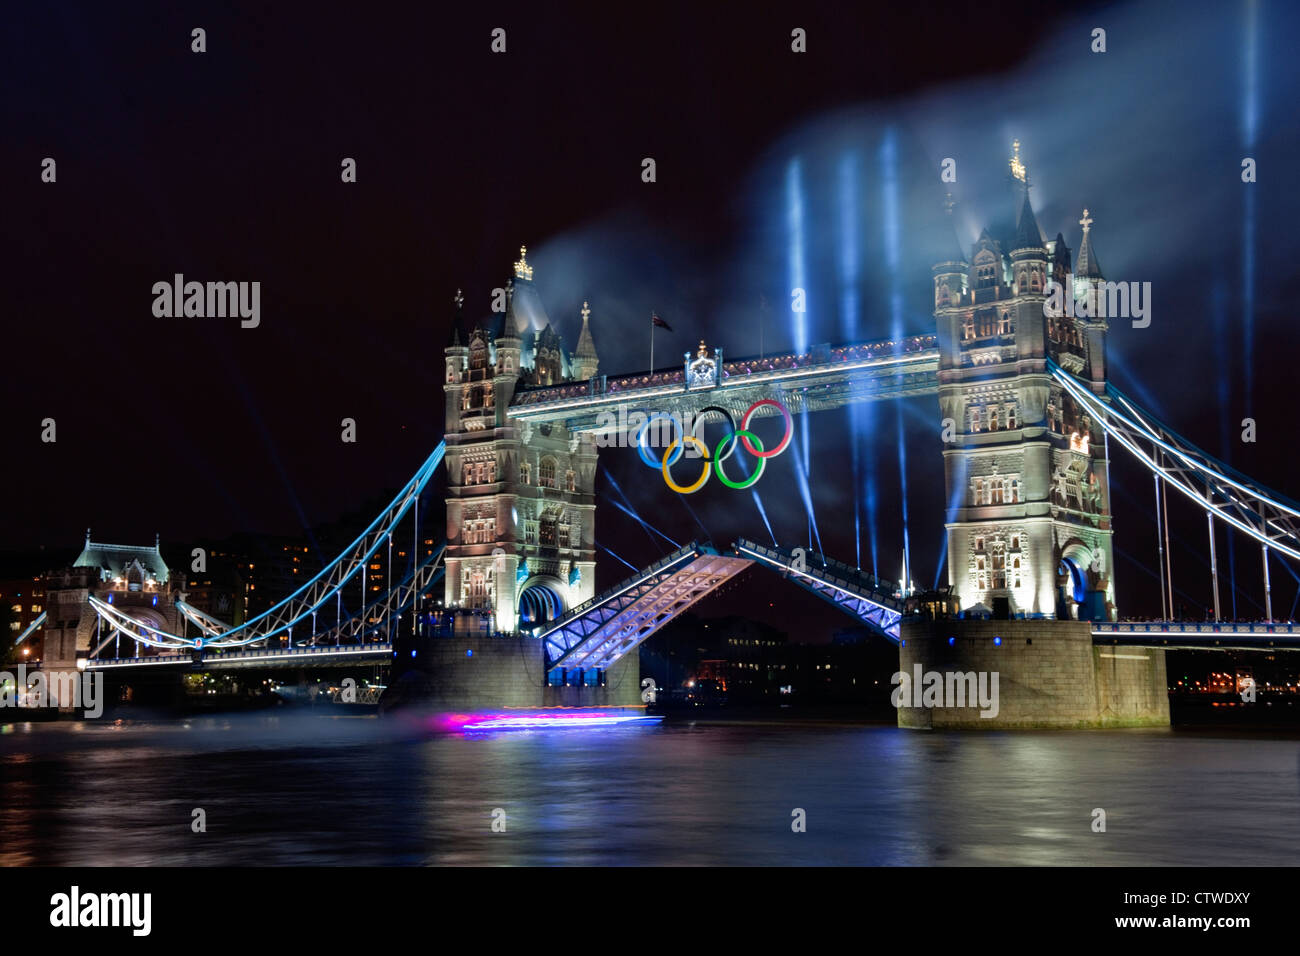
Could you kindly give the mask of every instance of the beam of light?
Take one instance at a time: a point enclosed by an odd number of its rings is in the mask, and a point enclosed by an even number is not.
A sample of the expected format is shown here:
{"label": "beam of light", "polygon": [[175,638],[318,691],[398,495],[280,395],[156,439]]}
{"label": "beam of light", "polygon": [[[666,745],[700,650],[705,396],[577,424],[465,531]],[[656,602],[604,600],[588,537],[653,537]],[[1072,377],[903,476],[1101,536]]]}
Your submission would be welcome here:
{"label": "beam of light", "polygon": [[890,336],[897,343],[903,339],[902,314],[902,293],[900,281],[901,231],[899,211],[899,198],[897,136],[894,128],[890,127],[886,132],[882,141],[879,155],[881,175],[884,234],[883,248],[886,267],[890,275],[889,303],[890,307]]}
{"label": "beam of light", "polygon": [[839,268],[841,315],[841,332],[845,341],[858,341],[859,296],[858,291],[859,263],[857,157],[856,153],[846,153],[841,158],[838,177],[839,197]]}
{"label": "beam of light", "polygon": [[642,570],[621,557],[606,546],[597,542],[598,546],[607,553],[626,566],[634,572],[638,572]]}
{"label": "beam of light", "polygon": [[[755,505],[772,539],[773,547],[777,547],[777,539],[771,525],[757,487],[750,487],[751,495]],[[751,473],[751,469],[748,458],[743,456],[734,456],[740,460],[740,468],[743,474],[743,480],[748,478]]]}
{"label": "beam of light", "polygon": [[814,547],[813,540],[815,540],[815,550],[821,553],[825,553],[822,546],[818,527],[813,509],[810,485],[808,475],[797,455],[793,458],[796,466],[795,471],[801,497],[805,506],[810,526],[810,548]]}
{"label": "beam of light", "polygon": [[[1243,313],[1243,339],[1245,382],[1245,397],[1248,407],[1253,395],[1254,375],[1255,233],[1255,199],[1257,184],[1244,184],[1243,243],[1242,247]],[[1258,0],[1246,0],[1245,32],[1242,59],[1243,76],[1242,91],[1242,146],[1244,155],[1254,157],[1260,108],[1259,101],[1258,68]]]}
{"label": "beam of light", "polygon": [[1242,132],[1243,144],[1253,147],[1256,141],[1259,110],[1258,79],[1258,0],[1246,0],[1245,41],[1243,55],[1243,91]]}
{"label": "beam of light", "polygon": [[[666,541],[673,545],[674,549],[682,547],[679,544],[640,516],[635,512],[617,501],[611,499],[610,502],[616,509],[628,515],[644,529],[648,532],[653,532],[661,537]],[[652,536],[651,541],[655,541]]]}
{"label": "beam of light", "polygon": [[767,529],[772,539],[773,547],[777,547],[777,540],[760,497],[756,489],[750,488],[754,502]]}
{"label": "beam of light", "polygon": [[[857,153],[845,152],[840,160],[838,180],[839,196],[838,206],[840,219],[838,263],[839,267],[841,336],[846,341],[858,341],[859,293],[858,289],[859,263]],[[849,435],[851,455],[855,552],[855,566],[860,569],[862,564],[861,519],[862,501],[860,444],[862,437],[861,427],[862,403],[849,404]]]}
{"label": "beam of light", "polygon": [[[791,304],[795,349],[800,355],[806,351],[808,344],[807,322],[807,288],[805,284],[804,199],[802,180],[802,159],[795,156],[787,165],[786,182],[787,262],[789,285],[786,298]],[[804,311],[793,311],[794,300],[793,293],[795,289],[804,289]]]}
{"label": "beam of light", "polygon": [[690,505],[686,495],[679,492],[675,492],[676,495],[691,516],[694,521],[704,534],[706,540],[711,540],[711,536],[708,530],[703,524],[696,512]]}
{"label": "beam of light", "polygon": [[[945,516],[945,523],[953,523],[957,521],[957,514],[966,493],[966,482],[969,459],[964,456],[957,456],[954,471],[953,491],[948,501]],[[940,555],[934,578],[933,589],[938,590],[941,576],[945,567],[948,548],[948,532],[946,527],[942,531]]]}
{"label": "beam of light", "polygon": [[1124,384],[1122,390],[1128,394],[1138,396],[1144,408],[1152,413],[1161,417],[1165,417],[1165,411],[1161,403],[1144,385],[1141,377],[1133,374],[1129,368],[1118,355],[1118,350],[1107,350],[1106,357],[1110,372],[1109,378],[1113,381],[1119,378]]}
{"label": "beam of light", "polygon": [[[610,502],[614,507],[628,515],[642,527],[648,533],[652,532],[660,536],[673,545],[674,549],[678,549],[682,546],[640,516],[633,507],[630,500],[609,471],[605,469],[603,473],[607,480],[618,495],[622,498],[626,505],[622,505],[611,498]],[[653,536],[649,540],[654,541]]]}
{"label": "beam of light", "polygon": [[[896,129],[889,127],[883,137],[879,155],[881,174],[885,261],[889,274],[889,299],[890,333],[898,351],[903,349],[903,296],[900,272],[900,245],[901,227],[899,211],[898,151]],[[908,519],[906,457],[904,437],[902,400],[895,401],[898,448],[905,581],[904,586],[912,580],[910,561],[910,535]]]}
{"label": "beam of light", "polygon": [[[788,161],[786,175],[787,264],[791,302],[795,351],[801,355],[808,351],[808,327],[809,291],[807,285],[805,233],[805,199],[802,176],[802,158],[797,156]],[[811,496],[807,489],[811,468],[809,414],[806,408],[801,413],[800,447],[795,456],[800,475],[801,493],[808,516],[809,542],[811,548],[816,523]],[[794,311],[794,289],[803,289],[802,311]]]}
{"label": "beam of light", "polygon": [[1217,399],[1219,410],[1220,446],[1225,462],[1231,465],[1231,449],[1229,417],[1229,386],[1228,369],[1231,363],[1225,360],[1231,353],[1231,344],[1228,339],[1228,318],[1227,311],[1228,293],[1226,284],[1220,276],[1213,285],[1212,298],[1212,313],[1217,354],[1222,358],[1216,364],[1218,372],[1217,389]]}

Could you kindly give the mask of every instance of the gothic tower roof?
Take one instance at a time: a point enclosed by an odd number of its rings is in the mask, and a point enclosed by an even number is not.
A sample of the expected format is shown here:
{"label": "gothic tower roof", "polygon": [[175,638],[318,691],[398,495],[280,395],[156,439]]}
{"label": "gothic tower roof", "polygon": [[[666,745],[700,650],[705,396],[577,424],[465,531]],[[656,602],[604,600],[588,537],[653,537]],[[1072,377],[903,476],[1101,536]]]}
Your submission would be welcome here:
{"label": "gothic tower roof", "polygon": [[1104,278],[1090,240],[1090,228],[1093,221],[1085,207],[1080,224],[1083,228],[1083,237],[1079,249],[1075,275],[1080,277],[1093,278]]}
{"label": "gothic tower roof", "polygon": [[1015,236],[1011,246],[1012,250],[1025,249],[1043,249],[1043,239],[1041,231],[1033,212],[1030,200],[1028,187],[1026,186],[1017,222]]}
{"label": "gothic tower roof", "polygon": [[590,310],[585,300],[582,311],[582,326],[575,353],[578,357],[596,359],[597,355],[588,322]]}

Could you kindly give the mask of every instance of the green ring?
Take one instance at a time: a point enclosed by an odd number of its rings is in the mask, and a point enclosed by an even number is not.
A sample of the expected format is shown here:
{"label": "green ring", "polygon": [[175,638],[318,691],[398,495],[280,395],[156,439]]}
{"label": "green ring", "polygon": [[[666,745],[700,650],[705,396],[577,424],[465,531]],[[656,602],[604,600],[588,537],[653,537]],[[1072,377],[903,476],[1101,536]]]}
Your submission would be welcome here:
{"label": "green ring", "polygon": [[714,471],[718,478],[726,487],[736,490],[742,490],[750,487],[759,480],[764,470],[766,458],[759,456],[757,469],[749,478],[742,482],[734,482],[726,476],[721,463],[721,451],[723,444],[729,441],[736,442],[743,437],[751,439],[757,446],[757,450],[762,453],[765,449],[760,438],[753,432],[746,430],[741,430],[722,438],[715,449],[713,465]]}

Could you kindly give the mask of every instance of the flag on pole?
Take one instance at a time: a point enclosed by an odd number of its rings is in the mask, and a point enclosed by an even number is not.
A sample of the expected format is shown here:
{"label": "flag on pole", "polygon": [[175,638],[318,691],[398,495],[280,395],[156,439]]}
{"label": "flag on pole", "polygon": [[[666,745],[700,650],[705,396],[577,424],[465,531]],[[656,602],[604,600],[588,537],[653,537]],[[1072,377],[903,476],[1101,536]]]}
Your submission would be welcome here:
{"label": "flag on pole", "polygon": [[669,324],[657,315],[657,313],[652,312],[652,325],[663,328],[671,332],[672,328]]}

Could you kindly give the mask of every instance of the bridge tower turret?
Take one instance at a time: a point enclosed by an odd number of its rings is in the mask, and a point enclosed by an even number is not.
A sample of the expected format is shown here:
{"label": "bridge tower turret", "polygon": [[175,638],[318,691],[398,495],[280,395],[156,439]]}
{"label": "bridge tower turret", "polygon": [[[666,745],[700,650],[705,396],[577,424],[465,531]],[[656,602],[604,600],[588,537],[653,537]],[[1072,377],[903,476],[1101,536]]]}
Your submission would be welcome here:
{"label": "bridge tower turret", "polygon": [[[509,292],[506,312],[499,322],[481,322],[469,333],[467,346],[455,341],[446,350],[446,443],[447,491],[445,604],[460,611],[456,624],[464,629],[511,633],[556,617],[594,594],[595,544],[594,540],[596,448],[591,436],[570,435],[562,425],[532,425],[509,418],[509,406],[519,388],[537,387],[540,361],[541,382],[559,386],[556,358],[561,348],[532,285],[533,271],[522,248]],[[537,326],[550,333],[540,339],[531,333]]]}
{"label": "bridge tower turret", "polygon": [[1093,387],[1104,388],[1104,327],[1083,326],[1044,316],[1050,281],[1070,264],[1061,239],[1045,243],[1030,202],[1028,176],[1017,151],[1010,164],[1020,203],[1014,226],[982,232],[972,251],[964,284],[957,280],[958,259],[934,265],[935,313],[940,347],[939,396],[943,428],[947,500],[952,507],[947,524],[949,581],[963,610],[983,606],[996,616],[1114,618],[1109,508],[1104,441],[1097,428],[1064,406],[1046,366],[1049,358],[1077,373],[1100,374]]}

